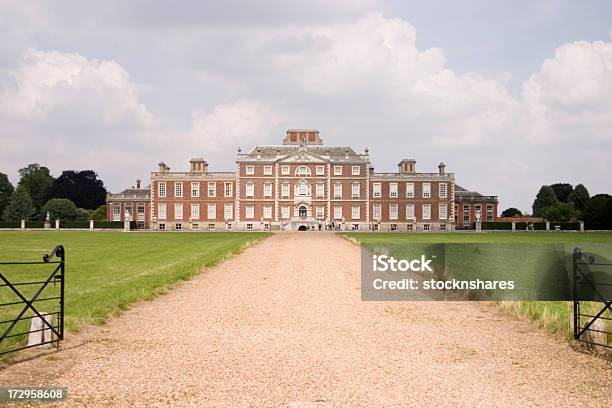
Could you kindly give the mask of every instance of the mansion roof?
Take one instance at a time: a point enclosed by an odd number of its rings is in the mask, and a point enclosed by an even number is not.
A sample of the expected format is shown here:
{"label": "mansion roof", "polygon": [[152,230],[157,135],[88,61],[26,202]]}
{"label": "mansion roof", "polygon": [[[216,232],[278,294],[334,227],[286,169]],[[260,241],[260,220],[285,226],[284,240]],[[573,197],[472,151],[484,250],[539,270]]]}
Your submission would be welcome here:
{"label": "mansion roof", "polygon": [[239,152],[237,156],[237,161],[281,161],[293,159],[306,161],[361,162],[369,162],[369,158],[368,154],[357,154],[351,147],[345,146],[329,146],[301,144],[303,145],[260,145],[256,146],[248,153],[244,153]]}

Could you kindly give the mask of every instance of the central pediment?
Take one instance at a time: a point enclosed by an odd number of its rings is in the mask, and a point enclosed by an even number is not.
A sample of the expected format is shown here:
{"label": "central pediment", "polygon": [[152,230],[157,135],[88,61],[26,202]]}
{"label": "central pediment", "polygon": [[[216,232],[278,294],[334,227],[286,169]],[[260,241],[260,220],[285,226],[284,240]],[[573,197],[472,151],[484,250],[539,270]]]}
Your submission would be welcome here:
{"label": "central pediment", "polygon": [[315,155],[305,150],[301,150],[286,156],[286,157],[279,159],[279,163],[316,163],[323,164],[327,163],[327,160],[317,155]]}

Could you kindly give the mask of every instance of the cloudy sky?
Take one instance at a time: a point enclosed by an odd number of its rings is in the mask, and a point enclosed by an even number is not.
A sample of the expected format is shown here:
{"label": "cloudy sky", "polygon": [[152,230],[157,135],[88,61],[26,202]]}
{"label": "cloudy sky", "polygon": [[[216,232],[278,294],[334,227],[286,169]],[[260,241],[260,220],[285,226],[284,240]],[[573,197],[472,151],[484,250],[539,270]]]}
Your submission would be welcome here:
{"label": "cloudy sky", "polygon": [[579,2],[558,0],[497,2],[489,1],[350,1],[226,0],[222,2],[113,1],[44,1],[4,0],[0,2],[0,169],[16,182],[18,169],[34,161],[48,166],[56,176],[64,169],[95,169],[113,193],[132,185],[137,177],[145,179],[162,159],[175,170],[186,170],[189,157],[204,156],[214,170],[231,170],[236,147],[250,148],[257,143],[279,143],[288,127],[318,127],[326,144],[350,145],[360,152],[368,146],[376,171],[393,171],[401,157],[416,158],[418,171],[434,171],[441,160],[464,187],[500,196],[501,207],[515,206],[528,211],[540,185],[557,182],[584,183],[592,194],[612,190],[612,1],[597,0]]}

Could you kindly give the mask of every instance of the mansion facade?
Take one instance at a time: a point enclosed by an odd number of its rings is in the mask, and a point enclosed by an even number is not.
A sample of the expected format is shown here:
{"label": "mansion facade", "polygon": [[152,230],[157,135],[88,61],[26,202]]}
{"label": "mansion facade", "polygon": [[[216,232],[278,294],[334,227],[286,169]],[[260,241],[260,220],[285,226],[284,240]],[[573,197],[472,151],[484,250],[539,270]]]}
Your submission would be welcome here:
{"label": "mansion facade", "polygon": [[440,163],[437,172],[417,172],[415,159],[404,159],[399,162],[397,173],[376,173],[370,163],[369,151],[358,153],[348,146],[324,146],[317,129],[289,129],[281,145],[261,145],[248,152],[237,151],[234,172],[210,172],[204,158],[191,158],[188,172],[173,172],[163,161],[151,175],[150,187],[142,188],[138,179],[136,186],[120,193],[107,195],[107,217],[109,221],[124,221],[127,217],[142,229],[165,230],[220,231],[335,229],[369,231],[450,231],[456,229],[472,228],[478,215],[484,221],[495,221],[497,217],[497,197],[471,192],[456,185],[454,174],[446,172],[444,163]]}

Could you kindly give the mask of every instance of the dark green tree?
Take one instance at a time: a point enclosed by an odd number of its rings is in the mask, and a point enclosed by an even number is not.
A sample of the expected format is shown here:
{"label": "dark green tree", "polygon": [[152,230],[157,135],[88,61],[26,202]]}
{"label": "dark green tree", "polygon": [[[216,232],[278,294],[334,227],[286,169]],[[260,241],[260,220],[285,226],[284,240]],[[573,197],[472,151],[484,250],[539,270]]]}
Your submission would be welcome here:
{"label": "dark green tree", "polygon": [[567,183],[557,183],[550,186],[553,190],[558,200],[563,203],[567,202],[569,195],[572,193],[573,189],[572,185]]}
{"label": "dark green tree", "polygon": [[3,213],[3,219],[6,221],[16,221],[32,219],[36,212],[35,207],[31,198],[29,192],[25,186],[19,185],[11,197]]}
{"label": "dark green tree", "polygon": [[91,219],[95,221],[106,221],[107,217],[106,210],[107,212],[106,205],[102,205],[96,209],[91,215]]}
{"label": "dark green tree", "polygon": [[594,196],[586,203],[583,215],[585,225],[587,229],[612,229],[612,196],[605,194],[599,194]]}
{"label": "dark green tree", "polygon": [[50,199],[44,206],[42,210],[45,215],[49,212],[50,220],[73,221],[77,220],[79,214],[79,210],[76,206],[71,200],[67,199]]}
{"label": "dark green tree", "polygon": [[560,202],[556,204],[551,206],[550,206],[545,209],[543,214],[545,219],[552,222],[566,222],[575,221],[577,214],[573,203],[564,203]]}
{"label": "dark green tree", "polygon": [[106,202],[106,191],[103,181],[99,179],[97,174],[93,170],[75,171],[69,170],[62,172],[62,175],[57,178],[53,184],[48,196],[50,198],[66,198],[72,200],[77,207],[81,208],[94,210]]}
{"label": "dark green tree", "polygon": [[586,205],[590,198],[589,192],[583,184],[577,184],[572,193],[568,196],[568,202],[573,203],[576,209],[580,211],[583,211]]}
{"label": "dark green tree", "polygon": [[8,204],[12,195],[14,192],[14,187],[10,182],[6,174],[0,172],[0,216],[2,215],[4,210]]}
{"label": "dark green tree", "polygon": [[18,184],[24,186],[27,190],[35,207],[36,211],[39,216],[42,215],[40,211],[46,200],[47,195],[53,183],[54,179],[50,174],[49,168],[41,166],[37,163],[33,163],[19,170],[20,180]]}
{"label": "dark green tree", "polygon": [[543,185],[537,194],[532,207],[533,211],[533,215],[536,217],[542,217],[544,214],[544,210],[549,207],[555,205],[559,202],[551,186]]}
{"label": "dark green tree", "polygon": [[521,211],[519,209],[512,207],[506,209],[501,213],[501,217],[520,217],[523,215]]}

